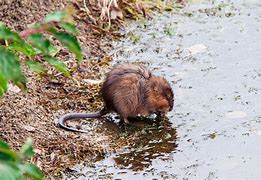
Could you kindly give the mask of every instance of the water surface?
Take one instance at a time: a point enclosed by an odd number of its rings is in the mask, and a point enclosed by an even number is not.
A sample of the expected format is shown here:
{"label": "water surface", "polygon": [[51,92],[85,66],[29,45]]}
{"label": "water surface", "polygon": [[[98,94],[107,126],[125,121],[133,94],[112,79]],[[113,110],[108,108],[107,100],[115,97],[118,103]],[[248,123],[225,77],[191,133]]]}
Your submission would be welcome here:
{"label": "water surface", "polygon": [[171,84],[175,93],[175,106],[173,111],[169,113],[167,118],[158,124],[157,122],[147,123],[141,127],[122,127],[115,123],[103,123],[104,133],[112,142],[108,146],[115,146],[115,152],[109,152],[101,161],[97,161],[93,167],[80,167],[77,179],[93,178],[134,179],[150,179],[154,178],[165,179],[260,179],[261,155],[261,37],[261,1],[253,0],[237,0],[211,3],[207,2],[194,3],[181,10],[155,18],[148,22],[133,23],[126,30],[130,36],[116,44],[114,54],[115,63],[131,62],[142,63],[152,70],[157,75],[164,76]]}

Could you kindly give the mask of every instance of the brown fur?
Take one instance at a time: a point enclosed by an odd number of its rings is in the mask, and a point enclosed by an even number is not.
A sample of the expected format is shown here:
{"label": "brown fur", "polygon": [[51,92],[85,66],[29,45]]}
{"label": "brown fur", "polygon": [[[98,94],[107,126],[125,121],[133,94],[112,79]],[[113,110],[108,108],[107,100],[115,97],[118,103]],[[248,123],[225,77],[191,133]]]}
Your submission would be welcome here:
{"label": "brown fur", "polygon": [[140,65],[128,64],[123,64],[115,67],[108,73],[104,82],[101,89],[101,94],[105,103],[104,109],[98,112],[94,113],[68,113],[59,118],[59,126],[68,130],[80,132],[88,132],[86,131],[72,128],[65,125],[65,121],[72,119],[79,118],[95,118],[100,117],[111,111],[113,111],[119,114],[122,121],[129,124],[128,117],[134,117],[139,115],[146,116],[153,113],[161,113],[165,114],[170,111],[171,111],[173,107],[174,97],[171,87],[168,82],[164,78],[153,75],[149,70]]}
{"label": "brown fur", "polygon": [[138,115],[146,116],[150,114],[158,112],[165,113],[172,110],[173,104],[173,93],[171,88],[168,82],[164,78],[152,75],[150,71],[139,65],[129,64],[124,64],[117,66],[108,73],[104,83],[101,90],[101,93],[105,103],[106,108],[110,111],[114,111],[120,115],[121,119],[128,123],[127,117],[134,117]]}

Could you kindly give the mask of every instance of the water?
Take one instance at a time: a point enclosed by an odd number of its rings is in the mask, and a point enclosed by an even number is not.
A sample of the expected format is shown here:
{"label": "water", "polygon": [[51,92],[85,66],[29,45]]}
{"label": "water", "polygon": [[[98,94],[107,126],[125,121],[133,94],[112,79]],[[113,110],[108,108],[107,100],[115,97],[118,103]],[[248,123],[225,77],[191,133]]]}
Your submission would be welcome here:
{"label": "water", "polygon": [[143,63],[157,75],[164,76],[171,84],[175,93],[175,106],[173,111],[168,114],[168,118],[159,123],[146,123],[140,127],[124,127],[112,122],[103,124],[103,133],[110,141],[108,146],[115,151],[110,151],[101,161],[97,161],[93,167],[77,166],[78,172],[74,175],[79,179],[91,178],[134,179],[150,179],[154,178],[165,179],[260,179],[261,155],[261,37],[261,2],[256,0],[238,0],[212,3],[208,2],[203,2],[192,4],[179,12],[164,15],[144,23],[136,23],[129,26],[127,30],[131,36],[140,37],[136,43],[132,37],[128,38],[115,45],[115,63],[132,62]]}

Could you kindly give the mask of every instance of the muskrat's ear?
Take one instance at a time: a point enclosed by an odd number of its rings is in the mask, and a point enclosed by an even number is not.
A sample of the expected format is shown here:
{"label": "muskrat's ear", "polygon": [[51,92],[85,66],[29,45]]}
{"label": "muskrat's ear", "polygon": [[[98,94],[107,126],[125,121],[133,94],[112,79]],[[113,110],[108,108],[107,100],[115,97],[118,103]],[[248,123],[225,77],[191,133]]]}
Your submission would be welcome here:
{"label": "muskrat's ear", "polygon": [[151,78],[149,82],[150,85],[149,85],[151,89],[154,93],[159,94],[160,91],[159,86],[157,80],[158,80],[155,76]]}
{"label": "muskrat's ear", "polygon": [[153,86],[153,91],[158,94],[159,94],[159,89],[157,88],[159,88],[155,83]]}

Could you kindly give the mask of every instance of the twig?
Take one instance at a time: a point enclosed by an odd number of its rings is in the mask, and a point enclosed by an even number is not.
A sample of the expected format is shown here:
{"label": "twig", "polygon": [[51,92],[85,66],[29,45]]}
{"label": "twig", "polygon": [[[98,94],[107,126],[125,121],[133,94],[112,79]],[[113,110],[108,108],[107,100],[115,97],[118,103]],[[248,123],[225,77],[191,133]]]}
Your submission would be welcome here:
{"label": "twig", "polygon": [[42,25],[41,27],[37,28],[27,29],[21,32],[20,31],[20,35],[22,38],[26,38],[32,34],[41,33],[45,33],[49,34],[48,30],[52,27],[54,27],[58,25],[58,22],[53,21]]}
{"label": "twig", "polygon": [[20,35],[22,38],[26,38],[32,34],[41,33],[46,33],[47,31],[47,29],[43,28],[45,29],[39,28],[35,29],[28,29],[21,32],[20,31]]}
{"label": "twig", "polygon": [[8,42],[9,41],[5,40],[5,45],[8,46],[9,46]]}
{"label": "twig", "polygon": [[83,0],[84,6],[85,9],[87,14],[90,15],[90,11],[87,6],[86,1],[87,0]]}

